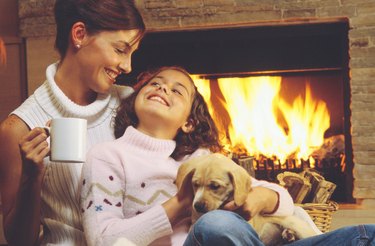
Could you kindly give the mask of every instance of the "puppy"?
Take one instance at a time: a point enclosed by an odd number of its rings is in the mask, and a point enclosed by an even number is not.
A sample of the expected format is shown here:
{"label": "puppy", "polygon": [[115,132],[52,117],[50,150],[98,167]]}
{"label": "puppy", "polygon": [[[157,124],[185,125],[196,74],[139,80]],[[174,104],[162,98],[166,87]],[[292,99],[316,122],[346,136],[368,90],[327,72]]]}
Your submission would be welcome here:
{"label": "puppy", "polygon": [[[227,157],[217,153],[195,158],[183,163],[178,170],[176,183],[179,190],[186,177],[192,177],[192,183],[194,194],[191,223],[194,223],[202,214],[215,209],[219,209],[228,202],[233,200],[237,206],[242,206],[246,201],[248,194],[251,190],[251,177],[246,170]],[[317,234],[307,223],[295,216],[287,216],[283,217],[277,216],[269,216],[255,215],[249,222],[253,227],[265,245],[277,245],[284,242],[288,242],[312,236]]]}

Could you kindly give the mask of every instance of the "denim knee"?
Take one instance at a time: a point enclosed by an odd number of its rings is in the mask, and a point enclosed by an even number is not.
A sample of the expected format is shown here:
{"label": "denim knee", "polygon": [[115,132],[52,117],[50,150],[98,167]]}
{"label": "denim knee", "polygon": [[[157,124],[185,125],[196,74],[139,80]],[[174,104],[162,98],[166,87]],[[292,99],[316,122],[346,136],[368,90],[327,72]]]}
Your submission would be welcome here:
{"label": "denim knee", "polygon": [[262,245],[262,244],[257,234],[248,222],[234,212],[223,210],[215,210],[207,213],[200,217],[193,226],[190,232],[187,240],[184,245],[213,245],[217,246],[238,245]]}

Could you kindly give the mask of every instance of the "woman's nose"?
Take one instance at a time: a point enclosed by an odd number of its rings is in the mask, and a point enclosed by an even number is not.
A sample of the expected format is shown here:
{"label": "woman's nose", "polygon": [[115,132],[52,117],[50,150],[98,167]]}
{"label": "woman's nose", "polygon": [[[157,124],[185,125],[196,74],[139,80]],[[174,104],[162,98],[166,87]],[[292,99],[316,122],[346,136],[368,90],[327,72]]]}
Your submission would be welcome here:
{"label": "woman's nose", "polygon": [[120,62],[118,66],[122,73],[128,74],[129,73],[132,71],[131,63],[131,59],[132,58],[128,57],[126,58]]}

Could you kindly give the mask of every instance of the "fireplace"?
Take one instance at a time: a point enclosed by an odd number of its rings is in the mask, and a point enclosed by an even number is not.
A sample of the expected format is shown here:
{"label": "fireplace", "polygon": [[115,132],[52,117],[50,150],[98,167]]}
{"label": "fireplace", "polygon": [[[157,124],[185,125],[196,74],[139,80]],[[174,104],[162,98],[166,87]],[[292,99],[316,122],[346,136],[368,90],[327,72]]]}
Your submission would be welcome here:
{"label": "fireplace", "polygon": [[[305,167],[313,167],[322,173],[327,180],[334,182],[337,186],[332,198],[339,202],[355,202],[352,196],[353,186],[353,161],[350,128],[350,90],[348,68],[348,22],[342,22],[277,26],[263,26],[219,28],[179,31],[153,32],[147,34],[133,58],[133,70],[131,74],[118,81],[123,84],[131,84],[140,72],[157,66],[178,65],[185,67],[189,72],[209,82],[212,102],[223,100],[222,92],[218,88],[218,80],[233,78],[243,79],[250,78],[278,77],[281,81],[280,96],[290,103],[299,95],[306,96],[306,86],[310,88],[315,100],[324,102],[329,112],[329,127],[322,133],[325,140],[337,136],[343,140],[344,146],[337,146],[338,152],[327,156],[312,157],[303,159],[291,155],[281,160],[274,156],[266,156],[258,152],[254,164],[256,170],[255,177],[276,182],[276,175],[284,170],[300,171]],[[231,122],[228,112],[215,112],[223,117],[220,122]],[[310,124],[318,124],[321,119],[311,120]],[[290,129],[285,124],[281,126],[287,133]],[[239,86],[233,81],[231,86]],[[221,106],[216,105],[215,111]]]}

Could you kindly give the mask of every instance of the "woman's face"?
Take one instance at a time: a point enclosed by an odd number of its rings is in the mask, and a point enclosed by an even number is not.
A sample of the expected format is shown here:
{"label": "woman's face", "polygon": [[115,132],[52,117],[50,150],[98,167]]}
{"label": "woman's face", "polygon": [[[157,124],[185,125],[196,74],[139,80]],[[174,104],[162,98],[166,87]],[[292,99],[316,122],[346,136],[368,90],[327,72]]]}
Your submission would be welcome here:
{"label": "woman's face", "polygon": [[137,128],[145,132],[149,132],[148,129],[164,129],[168,131],[165,137],[173,139],[177,133],[178,129],[185,125],[189,117],[193,100],[195,93],[195,89],[193,84],[188,76],[177,70],[169,69],[161,72],[148,82],[139,92],[135,101],[135,111],[139,120],[139,124]]}
{"label": "woman's face", "polygon": [[116,80],[116,77],[121,73],[131,73],[131,57],[133,53],[139,46],[139,41],[133,43],[139,33],[138,30],[121,30],[119,31],[104,31],[94,35],[90,36],[85,40],[77,54],[79,66],[79,80],[89,88],[98,93],[107,93]]}

